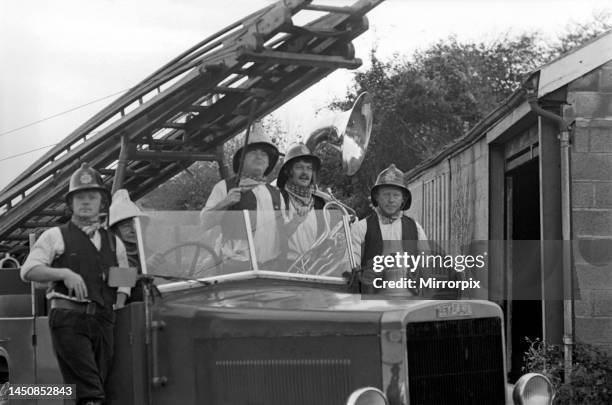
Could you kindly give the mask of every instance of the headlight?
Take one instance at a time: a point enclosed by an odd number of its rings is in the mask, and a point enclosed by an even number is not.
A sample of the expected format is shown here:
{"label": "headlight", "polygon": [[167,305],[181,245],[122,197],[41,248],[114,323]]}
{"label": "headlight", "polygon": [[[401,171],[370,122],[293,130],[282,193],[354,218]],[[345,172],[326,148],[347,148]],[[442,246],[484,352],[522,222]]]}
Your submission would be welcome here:
{"label": "headlight", "polygon": [[541,374],[535,373],[529,373],[522,376],[517,382],[513,391],[513,400],[516,405],[551,405],[554,397],[554,389],[549,379]]}
{"label": "headlight", "polygon": [[347,400],[345,405],[388,405],[388,401],[384,393],[380,390],[376,388],[372,387],[365,387],[353,391]]}

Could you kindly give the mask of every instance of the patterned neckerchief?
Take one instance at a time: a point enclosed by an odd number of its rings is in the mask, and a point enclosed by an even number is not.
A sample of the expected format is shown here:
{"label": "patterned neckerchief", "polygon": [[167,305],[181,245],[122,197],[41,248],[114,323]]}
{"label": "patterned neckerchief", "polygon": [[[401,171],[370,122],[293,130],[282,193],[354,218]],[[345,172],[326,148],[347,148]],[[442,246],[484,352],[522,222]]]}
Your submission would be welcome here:
{"label": "patterned neckerchief", "polygon": [[307,214],[313,206],[314,204],[313,194],[314,188],[312,185],[307,187],[298,186],[288,182],[285,186],[285,190],[286,190],[289,196],[290,201],[296,210],[296,211],[299,216],[303,216]]}
{"label": "patterned neckerchief", "polygon": [[244,176],[240,178],[240,181],[238,187],[240,187],[242,192],[246,191],[251,190],[258,186],[267,184],[266,183],[266,179],[262,177],[252,177],[244,175]]}
{"label": "patterned neckerchief", "polygon": [[400,210],[395,214],[389,216],[383,213],[381,209],[379,207],[375,207],[375,211],[379,218],[382,224],[391,224],[397,220],[401,218],[403,212]]}
{"label": "patterned neckerchief", "polygon": [[101,228],[101,224],[98,218],[91,220],[86,220],[79,218],[72,217],[72,222],[87,235],[90,239],[94,237],[96,231],[97,231]]}

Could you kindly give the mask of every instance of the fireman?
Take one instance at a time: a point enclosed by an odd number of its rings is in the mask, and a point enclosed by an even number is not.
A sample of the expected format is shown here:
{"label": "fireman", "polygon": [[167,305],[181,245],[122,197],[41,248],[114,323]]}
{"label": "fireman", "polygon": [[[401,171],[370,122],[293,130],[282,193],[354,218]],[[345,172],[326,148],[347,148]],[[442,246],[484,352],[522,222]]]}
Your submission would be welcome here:
{"label": "fireman", "polygon": [[[426,241],[427,237],[422,227],[413,219],[403,214],[411,205],[411,194],[404,184],[404,174],[392,164],[378,175],[375,185],[370,190],[371,200],[374,207],[374,212],[354,225],[351,231],[355,263],[360,264],[362,272],[361,278],[362,292],[372,292],[372,282],[377,277],[383,278],[388,275],[373,271],[373,263],[376,256],[382,256],[400,251],[417,255],[423,246],[417,241]],[[397,269],[385,269],[390,272]],[[414,290],[409,293],[414,294]]]}
{"label": "fireman", "polygon": [[285,156],[285,160],[278,175],[277,184],[281,191],[288,219],[286,231],[288,236],[288,259],[293,260],[312,247],[318,235],[322,233],[325,227],[322,215],[318,215],[316,210],[321,210],[326,203],[325,199],[315,194],[317,177],[321,164],[320,159],[311,152],[305,144],[299,143],[289,148]]}
{"label": "fireman", "polygon": [[50,286],[47,294],[50,309],[49,322],[53,346],[65,384],[76,384],[77,404],[102,404],[105,400],[105,383],[111,364],[113,353],[113,335],[115,316],[113,309],[122,307],[130,291],[129,287],[112,288],[107,284],[112,266],[128,267],[127,255],[123,243],[101,227],[100,213],[107,206],[109,195],[97,171],[85,163],[71,176],[69,190],[65,197],[66,202],[72,213],[71,220],[64,225],[46,230],[34,244],[21,270],[21,276],[25,281],[49,282]]}
{"label": "fireman", "polygon": [[[112,202],[109,209],[109,226],[114,233],[121,239],[126,249],[129,266],[137,268],[139,276],[142,273],[141,268],[135,226],[133,219],[136,217],[147,218],[147,217],[134,202],[132,202],[126,189],[119,189],[112,195]],[[140,278],[132,290],[131,295],[125,304],[132,302],[143,301],[143,280]]]}
{"label": "fireman", "polygon": [[[281,198],[279,189],[267,183],[266,177],[273,169],[279,157],[279,152],[275,145],[261,131],[252,133],[246,148],[241,176],[236,186],[236,177],[222,180],[215,185],[201,213],[202,222],[209,226],[222,225],[223,241],[221,250],[225,267],[237,270],[246,270],[250,268],[250,258],[243,217],[237,214],[242,210],[249,210],[251,214],[251,224],[253,231],[253,238],[260,269],[277,269],[281,248],[281,230],[283,218],[281,213]],[[233,155],[233,171],[238,174],[243,147]],[[219,210],[224,212],[219,216]]]}

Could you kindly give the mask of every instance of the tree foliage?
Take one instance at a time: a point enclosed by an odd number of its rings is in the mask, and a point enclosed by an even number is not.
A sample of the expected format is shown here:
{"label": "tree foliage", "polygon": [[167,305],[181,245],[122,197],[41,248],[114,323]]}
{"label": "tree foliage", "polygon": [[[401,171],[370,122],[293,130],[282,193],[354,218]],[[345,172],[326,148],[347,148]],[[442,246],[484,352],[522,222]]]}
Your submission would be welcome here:
{"label": "tree foliage", "polygon": [[403,171],[409,170],[450,142],[464,134],[467,129],[475,124],[516,89],[522,76],[536,67],[540,51],[533,36],[524,35],[517,38],[505,38],[493,44],[475,43],[462,43],[452,37],[436,43],[424,51],[415,53],[410,61],[395,57],[388,61],[379,60],[374,50],[370,55],[371,69],[355,74],[353,91],[343,101],[335,103],[333,107],[346,108],[351,105],[357,94],[367,90],[372,97],[374,122],[370,147],[362,169],[350,184],[336,176],[322,176],[322,181],[333,183],[335,189],[347,189],[340,194],[350,194],[357,192],[360,197],[356,203],[362,215],[367,210],[369,191],[378,173],[393,162]]}
{"label": "tree foliage", "polygon": [[357,95],[364,91],[370,92],[373,102],[374,122],[370,146],[363,167],[351,181],[337,175],[337,164],[326,155],[323,164],[333,170],[323,170],[320,181],[336,190],[338,195],[357,208],[361,215],[367,212],[369,191],[378,173],[392,163],[405,172],[438,152],[441,148],[459,138],[513,93],[522,83],[528,73],[571,49],[583,44],[612,26],[610,14],[599,14],[594,17],[598,24],[570,24],[563,35],[554,43],[546,43],[538,33],[526,33],[516,36],[505,35],[493,42],[460,42],[454,37],[441,40],[424,50],[416,52],[407,60],[396,56],[384,61],[378,58],[374,49],[370,55],[371,68],[355,75],[352,89],[343,100],[333,103],[332,108],[349,109]]}
{"label": "tree foliage", "polygon": [[572,22],[567,25],[563,34],[558,39],[557,43],[552,46],[552,53],[551,57],[557,57],[574,49],[595,38],[604,32],[612,29],[612,10],[604,10],[594,14],[590,20],[586,22]]}

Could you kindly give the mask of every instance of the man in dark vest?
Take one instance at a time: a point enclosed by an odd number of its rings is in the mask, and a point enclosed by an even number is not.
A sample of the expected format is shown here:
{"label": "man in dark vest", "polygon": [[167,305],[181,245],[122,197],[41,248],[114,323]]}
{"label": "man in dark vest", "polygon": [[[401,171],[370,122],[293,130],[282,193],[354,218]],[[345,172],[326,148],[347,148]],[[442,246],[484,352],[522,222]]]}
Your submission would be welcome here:
{"label": "man in dark vest", "polygon": [[75,384],[78,404],[102,404],[105,400],[104,386],[113,356],[113,331],[115,319],[113,308],[122,307],[130,291],[129,287],[113,288],[107,284],[112,266],[129,267],[124,245],[100,226],[100,213],[108,204],[109,195],[98,172],[84,163],[71,177],[66,202],[72,211],[71,220],[64,225],[48,229],[40,237],[33,246],[21,270],[21,277],[26,281],[51,282],[47,295],[50,306],[49,321],[53,346],[65,384]]}
{"label": "man in dark vest", "polygon": [[420,253],[420,247],[418,241],[426,241],[427,237],[421,226],[413,219],[403,214],[411,205],[411,192],[404,186],[404,174],[392,164],[380,173],[375,184],[371,189],[371,200],[374,207],[374,212],[354,225],[351,230],[355,262],[361,264],[362,276],[362,292],[372,292],[372,282],[376,277],[384,278],[396,269],[387,268],[383,271],[375,272],[374,267],[375,258],[385,255],[391,255],[397,252],[405,252],[416,255]]}
{"label": "man in dark vest", "polygon": [[286,232],[288,236],[288,252],[287,257],[290,261],[295,259],[301,254],[309,250],[317,238],[323,231],[325,227],[321,211],[326,202],[324,198],[315,194],[317,176],[320,168],[321,162],[317,156],[313,155],[306,145],[299,143],[289,148],[285,156],[285,160],[278,175],[277,184],[281,191],[287,218]]}
{"label": "man in dark vest", "polygon": [[[221,225],[223,236],[221,251],[225,268],[235,271],[252,268],[242,210],[249,210],[253,239],[259,268],[265,270],[278,270],[278,260],[281,254],[281,232],[283,221],[280,191],[266,182],[266,177],[273,169],[279,157],[279,152],[275,145],[260,130],[251,133],[244,158],[243,169],[238,185],[235,177],[222,180],[215,185],[201,213],[201,221],[209,226]],[[242,147],[233,156],[233,169],[236,174],[239,170]]]}

